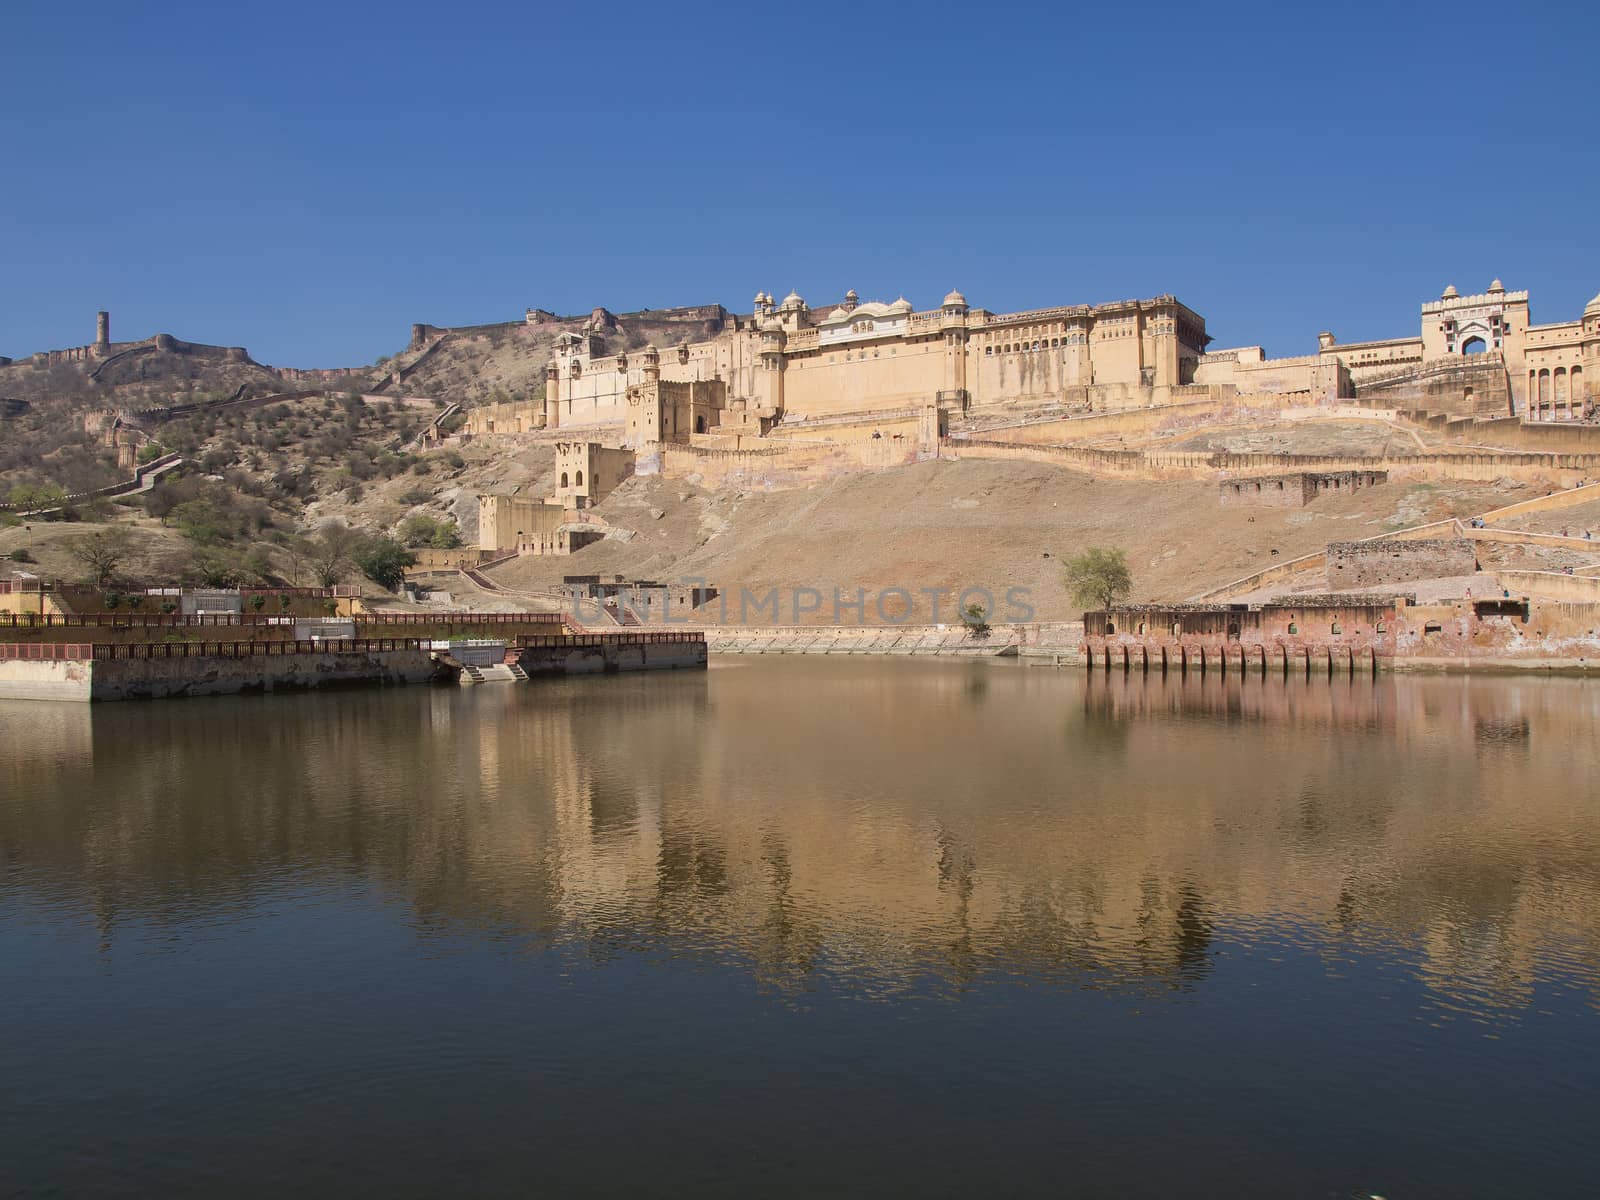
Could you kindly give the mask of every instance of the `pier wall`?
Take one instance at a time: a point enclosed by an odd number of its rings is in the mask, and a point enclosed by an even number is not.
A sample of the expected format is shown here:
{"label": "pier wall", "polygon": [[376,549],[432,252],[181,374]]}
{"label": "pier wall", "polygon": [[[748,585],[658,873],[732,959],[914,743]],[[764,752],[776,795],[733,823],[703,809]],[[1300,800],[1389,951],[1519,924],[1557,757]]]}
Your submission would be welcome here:
{"label": "pier wall", "polygon": [[421,649],[291,654],[111,658],[91,659],[89,646],[47,645],[33,648],[58,657],[34,659],[0,657],[0,699],[56,700],[78,702],[221,695],[362,685],[397,685],[428,682],[441,670],[428,651]]}
{"label": "pier wall", "polygon": [[92,663],[85,659],[64,659],[48,661],[34,661],[0,658],[0,699],[49,700],[88,702],[91,698]]}
{"label": "pier wall", "polygon": [[704,668],[707,663],[707,643],[699,634],[683,635],[681,640],[664,640],[665,635],[655,634],[635,639],[621,638],[593,639],[598,644],[533,646],[507,651],[507,662],[515,661],[530,677],[594,674],[628,671]]}

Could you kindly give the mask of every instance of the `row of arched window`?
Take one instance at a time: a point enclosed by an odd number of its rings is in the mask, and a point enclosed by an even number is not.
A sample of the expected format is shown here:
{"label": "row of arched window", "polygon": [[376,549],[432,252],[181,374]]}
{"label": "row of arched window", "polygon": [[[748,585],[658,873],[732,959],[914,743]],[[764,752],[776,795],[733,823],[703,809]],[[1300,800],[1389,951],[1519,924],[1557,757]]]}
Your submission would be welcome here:
{"label": "row of arched window", "polygon": [[1528,376],[1528,406],[1534,412],[1548,415],[1558,413],[1570,416],[1581,410],[1585,399],[1585,386],[1582,368],[1577,366],[1569,368],[1560,366],[1553,368],[1530,369]]}
{"label": "row of arched window", "polygon": [[567,472],[562,472],[560,476],[560,488],[566,488],[570,486],[582,487],[584,483],[583,471],[579,470],[575,474],[575,482],[569,484],[569,476]]}
{"label": "row of arched window", "polygon": [[998,347],[990,346],[985,346],[985,357],[991,357],[997,350],[1000,354],[1029,352],[1059,347],[1063,342],[1059,337],[1034,339],[1030,342],[1026,341],[1015,343],[1004,344]]}

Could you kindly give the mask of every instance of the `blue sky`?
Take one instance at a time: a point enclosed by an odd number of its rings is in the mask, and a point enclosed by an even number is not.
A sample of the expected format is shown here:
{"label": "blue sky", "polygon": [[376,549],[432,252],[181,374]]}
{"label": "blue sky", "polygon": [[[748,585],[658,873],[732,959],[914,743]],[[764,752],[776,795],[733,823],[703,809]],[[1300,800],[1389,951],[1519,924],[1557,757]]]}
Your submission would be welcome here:
{"label": "blue sky", "polygon": [[1595,235],[1600,161],[1592,147],[1594,10],[1496,5],[1252,6],[894,4],[732,5],[95,4],[12,0],[0,14],[0,355],[88,342],[96,308],[110,308],[118,340],[165,331],[193,341],[246,345],[260,361],[299,366],[355,365],[403,347],[413,320],[443,325],[514,319],[530,304],[566,313],[718,301],[744,310],[757,289],[832,301],[848,289],[931,308],[954,285],[974,304],[1000,310],[1173,293],[1204,315],[1217,345],[1261,343],[1273,354],[1308,353],[1325,326],[1346,340],[1415,333],[1418,305],[1451,281],[1468,293],[1495,277],[1532,292],[1535,321],[1571,319],[1600,287]]}

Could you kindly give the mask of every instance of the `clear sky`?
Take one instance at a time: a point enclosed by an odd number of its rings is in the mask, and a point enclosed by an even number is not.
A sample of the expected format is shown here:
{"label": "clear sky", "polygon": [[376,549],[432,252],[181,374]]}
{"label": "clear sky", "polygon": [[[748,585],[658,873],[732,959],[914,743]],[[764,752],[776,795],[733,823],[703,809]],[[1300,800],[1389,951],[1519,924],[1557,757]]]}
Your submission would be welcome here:
{"label": "clear sky", "polygon": [[746,311],[757,289],[829,302],[846,291],[933,308],[952,285],[993,311],[1173,293],[1205,316],[1216,346],[1262,343],[1271,354],[1310,353],[1322,327],[1346,340],[1416,333],[1419,304],[1453,281],[1466,294],[1501,276],[1507,287],[1531,289],[1535,321],[1572,320],[1600,286],[1600,159],[1593,136],[1596,22],[1593,6],[1069,3],[568,4],[74,3],[10,0],[0,13],[0,353],[14,355],[92,341],[94,310],[110,309],[117,341],[167,331],[187,340],[247,346],[260,361],[297,366],[354,366],[403,347],[413,320],[445,325],[515,319],[530,305],[568,313],[713,302]]}

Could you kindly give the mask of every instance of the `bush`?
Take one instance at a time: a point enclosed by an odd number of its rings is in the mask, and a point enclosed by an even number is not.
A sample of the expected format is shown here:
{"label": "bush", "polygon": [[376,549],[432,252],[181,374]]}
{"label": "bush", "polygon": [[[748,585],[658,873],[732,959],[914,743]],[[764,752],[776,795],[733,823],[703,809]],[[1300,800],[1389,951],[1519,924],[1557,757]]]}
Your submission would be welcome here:
{"label": "bush", "polygon": [[160,611],[164,614],[171,614],[176,611],[178,606],[174,601],[167,599],[162,602],[160,606]]}
{"label": "bush", "polygon": [[109,591],[104,594],[104,605],[107,611],[114,611],[120,606],[122,599],[121,593],[116,591]]}
{"label": "bush", "polygon": [[371,539],[362,546],[355,557],[356,564],[367,577],[390,591],[398,590],[403,581],[405,569],[415,564],[416,556],[392,537],[382,536]]}
{"label": "bush", "polygon": [[398,532],[400,542],[407,547],[423,547],[443,549],[457,548],[462,544],[458,527],[454,521],[418,514],[406,518],[400,525]]}
{"label": "bush", "polygon": [[65,500],[65,492],[59,487],[52,484],[40,484],[20,483],[12,488],[8,499],[20,511],[29,509],[50,507],[59,505]]}
{"label": "bush", "polygon": [[974,602],[966,606],[962,611],[962,619],[967,624],[970,633],[974,638],[981,639],[987,637],[992,630],[987,620],[988,612],[982,604]]}
{"label": "bush", "polygon": [[13,562],[22,563],[33,563],[37,561],[30,551],[25,548],[19,548],[11,552],[10,557]]}
{"label": "bush", "polygon": [[266,595],[258,593],[250,597],[250,606],[253,611],[259,613],[265,607],[266,601]]}

